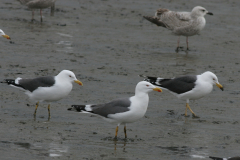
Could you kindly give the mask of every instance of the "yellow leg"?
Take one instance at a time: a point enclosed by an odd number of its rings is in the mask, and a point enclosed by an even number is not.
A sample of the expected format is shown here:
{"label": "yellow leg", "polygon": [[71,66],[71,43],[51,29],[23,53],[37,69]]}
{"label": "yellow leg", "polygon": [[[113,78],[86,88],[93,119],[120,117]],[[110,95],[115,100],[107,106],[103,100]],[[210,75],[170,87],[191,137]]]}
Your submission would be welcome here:
{"label": "yellow leg", "polygon": [[126,124],[124,127],[125,138],[127,138],[126,128]]}
{"label": "yellow leg", "polygon": [[38,108],[39,102],[37,102],[36,105],[35,109],[34,116],[36,116],[37,108]]}
{"label": "yellow leg", "polygon": [[186,106],[185,112],[185,116],[187,116],[187,112],[188,106],[187,108],[188,103]]}
{"label": "yellow leg", "polygon": [[51,117],[50,112],[50,103],[48,106],[48,115],[49,115],[48,119],[49,121]]}
{"label": "yellow leg", "polygon": [[198,117],[199,116],[195,116],[197,115],[193,112],[188,103],[186,105],[187,107],[194,116],[194,117]]}
{"label": "yellow leg", "polygon": [[115,135],[115,139],[117,139],[118,130],[118,126],[117,125]]}

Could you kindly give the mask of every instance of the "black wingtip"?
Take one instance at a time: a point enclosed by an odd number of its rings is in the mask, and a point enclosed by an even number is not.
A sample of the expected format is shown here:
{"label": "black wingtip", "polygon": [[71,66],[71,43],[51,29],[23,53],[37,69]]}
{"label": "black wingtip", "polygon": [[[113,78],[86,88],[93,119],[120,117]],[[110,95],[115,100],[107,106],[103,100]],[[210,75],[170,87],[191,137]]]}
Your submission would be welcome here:
{"label": "black wingtip", "polygon": [[214,160],[223,160],[223,158],[215,157],[210,156],[208,157]]}
{"label": "black wingtip", "polygon": [[70,111],[74,108],[69,108],[66,110]]}
{"label": "black wingtip", "polygon": [[137,75],[140,77],[147,78],[147,76],[143,75]]}
{"label": "black wingtip", "polygon": [[206,13],[209,15],[215,15],[211,12]]}

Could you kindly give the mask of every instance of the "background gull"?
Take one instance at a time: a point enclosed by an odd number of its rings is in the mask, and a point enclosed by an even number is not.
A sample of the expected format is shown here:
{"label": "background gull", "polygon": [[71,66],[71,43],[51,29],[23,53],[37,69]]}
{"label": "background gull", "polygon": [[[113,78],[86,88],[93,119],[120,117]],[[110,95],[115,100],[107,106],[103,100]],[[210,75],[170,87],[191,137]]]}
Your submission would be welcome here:
{"label": "background gull", "polygon": [[144,16],[143,17],[153,23],[157,25],[168,29],[172,31],[172,33],[179,36],[176,51],[178,51],[179,47],[180,36],[186,36],[187,50],[189,50],[188,41],[188,36],[192,36],[200,33],[201,30],[205,27],[206,21],[204,17],[206,14],[213,15],[213,13],[209,12],[204,8],[200,6],[197,6],[193,8],[191,12],[181,12],[169,11],[171,10],[161,8],[157,10],[154,17]]}
{"label": "background gull", "polygon": [[162,92],[162,90],[161,89],[156,87],[150,83],[148,82],[142,81],[137,84],[135,91],[135,95],[129,98],[116,99],[108,103],[95,105],[71,105],[73,106],[67,110],[86,113],[90,113],[101,117],[105,120],[111,123],[115,123],[118,124],[116,128],[115,137],[116,138],[117,138],[118,128],[120,124],[124,124],[124,128],[125,138],[127,138],[126,129],[126,123],[131,123],[136,121],[144,116],[147,110],[149,99],[148,93],[154,90],[155,91]]}
{"label": "background gull", "polygon": [[142,77],[148,78],[145,80],[163,89],[165,89],[169,91],[180,99],[185,100],[186,100],[186,105],[185,116],[187,116],[187,109],[189,109],[195,118],[196,117],[197,117],[193,111],[191,109],[189,105],[189,100],[194,100],[199,99],[203,97],[211,92],[213,88],[213,85],[216,84],[222,91],[223,89],[222,85],[218,82],[218,80],[217,76],[213,73],[209,71],[205,72],[200,75],[189,75],[168,79],[156,77],[152,77],[140,75]]}
{"label": "background gull", "polygon": [[210,156],[208,157],[214,160],[240,160],[240,159],[239,155],[238,157],[232,157],[226,158],[212,157]]}
{"label": "background gull", "polygon": [[0,35],[5,38],[10,39],[10,36],[6,35],[0,28]]}
{"label": "background gull", "polygon": [[40,9],[41,23],[42,21],[42,9],[44,9],[50,7],[51,7],[51,12],[53,12],[55,5],[56,0],[17,0],[20,1],[21,4],[28,6],[29,9],[32,9],[32,22],[34,19],[34,9]]}
{"label": "background gull", "polygon": [[[39,103],[44,101],[48,102],[55,101],[59,100],[65,97],[71,92],[72,88],[72,82],[78,83],[79,85],[83,85],[76,77],[74,73],[71,71],[67,70],[63,70],[56,76],[50,76],[40,77],[32,79],[28,79],[18,78],[14,80],[15,79],[5,79],[4,82],[0,82],[2,83],[7,83],[7,84],[25,91],[25,95],[26,93],[32,101],[37,102],[34,114],[34,118],[36,115],[36,113]],[[48,106],[49,120],[50,118],[50,103]]]}

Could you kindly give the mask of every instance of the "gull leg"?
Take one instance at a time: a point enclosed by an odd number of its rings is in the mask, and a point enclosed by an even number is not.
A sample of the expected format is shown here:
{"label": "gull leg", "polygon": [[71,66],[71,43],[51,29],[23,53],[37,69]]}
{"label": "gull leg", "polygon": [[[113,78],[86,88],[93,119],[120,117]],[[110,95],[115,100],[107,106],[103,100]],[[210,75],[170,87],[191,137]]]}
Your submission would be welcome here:
{"label": "gull leg", "polygon": [[34,21],[34,10],[32,10],[32,20],[30,21]]}
{"label": "gull leg", "polygon": [[116,128],[115,135],[114,139],[117,139],[118,129],[118,125]]}
{"label": "gull leg", "polygon": [[51,117],[50,112],[50,103],[48,106],[48,119],[49,121]]}
{"label": "gull leg", "polygon": [[189,50],[188,41],[188,35],[186,38],[187,50]]}
{"label": "gull leg", "polygon": [[124,126],[125,139],[127,139],[126,127],[126,123]]}
{"label": "gull leg", "polygon": [[55,4],[55,2],[51,7],[51,16],[54,16]]}
{"label": "gull leg", "polygon": [[193,115],[194,118],[198,118],[200,117],[196,116],[197,115],[193,112],[188,103],[186,105],[187,107]]}
{"label": "gull leg", "polygon": [[179,35],[177,46],[176,51],[177,53],[180,47],[179,46],[180,40],[180,36]]}
{"label": "gull leg", "polygon": [[34,117],[36,117],[37,107],[38,109],[39,102],[37,102],[36,105],[34,115]]}
{"label": "gull leg", "polygon": [[41,22],[42,22],[42,10],[40,9]]}
{"label": "gull leg", "polygon": [[[187,116],[187,110],[188,108],[186,104],[185,115],[186,118]],[[188,104],[188,103],[187,102],[187,104]]]}

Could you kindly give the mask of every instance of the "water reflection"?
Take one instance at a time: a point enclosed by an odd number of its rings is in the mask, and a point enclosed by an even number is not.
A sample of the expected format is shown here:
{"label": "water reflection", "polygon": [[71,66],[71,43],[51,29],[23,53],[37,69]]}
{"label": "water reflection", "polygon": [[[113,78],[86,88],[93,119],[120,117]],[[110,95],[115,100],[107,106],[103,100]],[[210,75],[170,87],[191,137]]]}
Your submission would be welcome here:
{"label": "water reflection", "polygon": [[53,142],[49,144],[49,156],[51,157],[55,157],[62,156],[62,153],[67,153],[69,148],[70,147],[54,142]]}

